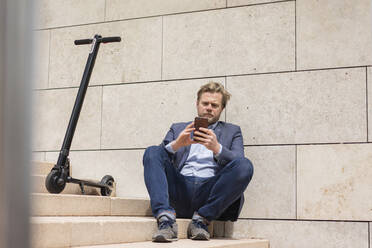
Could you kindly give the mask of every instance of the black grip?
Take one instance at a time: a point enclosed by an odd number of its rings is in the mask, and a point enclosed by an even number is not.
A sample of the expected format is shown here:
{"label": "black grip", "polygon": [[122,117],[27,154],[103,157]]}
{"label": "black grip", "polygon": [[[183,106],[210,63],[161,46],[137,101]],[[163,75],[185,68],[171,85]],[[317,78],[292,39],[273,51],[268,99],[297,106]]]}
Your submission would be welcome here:
{"label": "black grip", "polygon": [[121,41],[121,37],[105,37],[100,40],[104,43],[116,42],[120,42]]}
{"label": "black grip", "polygon": [[74,43],[76,45],[80,45],[91,44],[93,41],[93,39],[82,39],[78,40],[75,40]]}

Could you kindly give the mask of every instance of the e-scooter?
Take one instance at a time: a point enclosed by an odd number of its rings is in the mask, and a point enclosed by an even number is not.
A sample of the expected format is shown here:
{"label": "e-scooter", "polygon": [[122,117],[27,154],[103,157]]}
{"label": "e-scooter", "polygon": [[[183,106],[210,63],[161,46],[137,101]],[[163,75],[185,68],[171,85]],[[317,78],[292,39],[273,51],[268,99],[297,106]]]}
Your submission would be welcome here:
{"label": "e-scooter", "polygon": [[99,48],[101,43],[121,42],[121,37],[103,37],[99,35],[95,35],[93,39],[87,39],[75,40],[74,44],[79,45],[92,44],[87,61],[84,72],[78,92],[63,142],[57,162],[46,178],[45,184],[48,192],[58,194],[64,190],[66,183],[72,183],[79,184],[81,190],[84,195],[84,185],[100,188],[102,196],[109,196],[113,190],[114,178],[110,175],[105,175],[100,182],[89,181],[72,178],[70,175],[70,160],[68,158],[72,141],[79,117],[86,93]]}

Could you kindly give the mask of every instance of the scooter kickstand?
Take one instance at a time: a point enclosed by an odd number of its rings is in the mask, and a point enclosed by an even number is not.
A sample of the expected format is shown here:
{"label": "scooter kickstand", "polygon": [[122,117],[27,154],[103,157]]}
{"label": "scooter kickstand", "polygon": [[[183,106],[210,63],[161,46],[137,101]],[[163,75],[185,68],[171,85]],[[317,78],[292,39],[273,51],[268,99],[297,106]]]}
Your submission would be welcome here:
{"label": "scooter kickstand", "polygon": [[84,185],[81,181],[79,184],[81,191],[82,194],[85,195],[84,186]]}

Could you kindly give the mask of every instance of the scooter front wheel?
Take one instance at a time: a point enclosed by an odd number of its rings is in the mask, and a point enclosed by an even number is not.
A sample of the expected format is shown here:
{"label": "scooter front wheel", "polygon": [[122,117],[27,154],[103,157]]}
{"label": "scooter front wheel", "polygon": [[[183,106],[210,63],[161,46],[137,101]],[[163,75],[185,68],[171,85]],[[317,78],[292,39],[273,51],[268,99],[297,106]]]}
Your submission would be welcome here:
{"label": "scooter front wheel", "polygon": [[61,174],[59,171],[55,170],[51,170],[51,171],[46,178],[45,185],[49,193],[57,194],[63,191],[65,187],[66,183],[66,181],[61,178],[60,175]]}
{"label": "scooter front wheel", "polygon": [[[114,182],[114,178],[110,175],[106,175],[102,178],[101,183],[101,184],[106,185],[112,187]],[[112,192],[112,190],[111,189],[106,187],[102,187],[101,190],[101,195],[104,196],[110,196]]]}

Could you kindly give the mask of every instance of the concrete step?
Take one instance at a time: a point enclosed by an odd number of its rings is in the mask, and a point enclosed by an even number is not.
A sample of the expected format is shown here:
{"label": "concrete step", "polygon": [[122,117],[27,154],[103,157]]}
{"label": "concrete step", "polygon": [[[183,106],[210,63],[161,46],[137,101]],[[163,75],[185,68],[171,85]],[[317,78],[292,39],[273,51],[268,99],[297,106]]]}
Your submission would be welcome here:
{"label": "concrete step", "polygon": [[[80,217],[31,217],[32,243],[32,247],[39,248],[46,247],[50,248],[55,247],[61,247],[82,246],[124,243],[150,241],[153,234],[157,229],[156,220],[152,217],[116,217],[110,216]],[[179,233],[178,237],[185,240],[188,223],[191,221],[187,219],[177,219]]]}
{"label": "concrete step", "polygon": [[187,248],[191,247],[206,248],[269,248],[269,243],[267,240],[253,239],[234,240],[230,239],[225,239],[222,238],[218,239],[212,239],[209,241],[195,241],[188,239],[181,239],[176,242],[166,243],[156,243],[149,241],[145,242],[141,242],[122,244],[103,245],[93,246],[79,246],[82,248],[171,248],[169,247],[176,248]]}
{"label": "concrete step", "polygon": [[51,170],[54,166],[54,163],[43,162],[39,162],[35,161],[33,162],[32,163],[32,170],[31,170],[33,175],[47,175]]}
{"label": "concrete step", "polygon": [[32,215],[35,216],[152,216],[151,213],[150,203],[148,199],[133,199],[114,197],[93,196],[60,194],[38,193],[32,193]]}
{"label": "concrete step", "polygon": [[[32,184],[32,192],[35,193],[48,193],[47,188],[46,190],[45,183],[46,175],[33,175],[31,176]],[[78,184],[67,183],[64,190],[60,193],[63,194],[71,194],[82,195],[80,188]],[[100,195],[100,189],[98,188],[86,186],[84,188],[85,191],[85,195]],[[116,194],[116,185],[114,182],[114,189],[111,195],[111,196],[115,196]]]}

